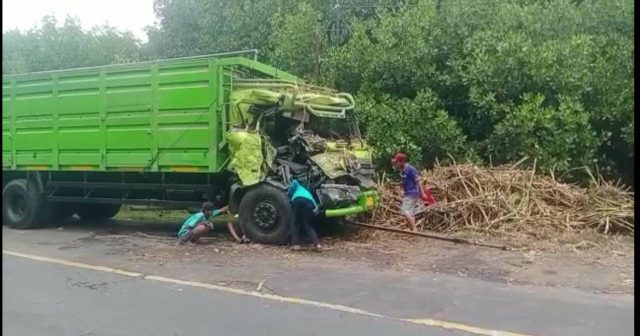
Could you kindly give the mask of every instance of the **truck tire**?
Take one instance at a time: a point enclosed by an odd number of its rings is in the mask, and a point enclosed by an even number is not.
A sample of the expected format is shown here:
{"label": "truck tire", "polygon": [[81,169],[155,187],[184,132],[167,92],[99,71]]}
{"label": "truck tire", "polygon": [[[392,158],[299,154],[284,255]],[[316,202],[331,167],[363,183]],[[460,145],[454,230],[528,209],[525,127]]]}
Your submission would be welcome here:
{"label": "truck tire", "polygon": [[84,221],[97,221],[109,219],[115,216],[119,212],[121,208],[121,204],[98,204],[89,203],[85,204],[80,204],[76,212],[80,218]]}
{"label": "truck tire", "polygon": [[35,184],[29,182],[25,179],[16,179],[9,182],[3,189],[2,197],[3,211],[3,224],[8,224],[11,228],[20,229],[32,229],[40,226],[42,222],[42,216],[45,206],[44,196],[39,193]]}
{"label": "truck tire", "polygon": [[263,184],[248,191],[241,200],[239,207],[239,221],[243,232],[253,242],[264,244],[272,244],[279,245],[286,244],[290,235],[290,224],[292,217],[292,211],[288,197],[283,192],[272,186]]}

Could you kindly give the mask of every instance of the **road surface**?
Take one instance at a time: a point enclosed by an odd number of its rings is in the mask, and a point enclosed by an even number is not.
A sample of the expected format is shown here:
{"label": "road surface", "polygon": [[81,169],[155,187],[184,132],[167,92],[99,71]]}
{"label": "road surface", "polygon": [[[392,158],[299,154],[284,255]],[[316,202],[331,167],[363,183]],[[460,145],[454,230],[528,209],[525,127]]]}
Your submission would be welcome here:
{"label": "road surface", "polygon": [[463,335],[459,332],[424,327],[383,318],[364,316],[315,307],[277,302],[270,300],[153,281],[47,263],[7,255],[3,256],[3,285],[5,289],[3,299],[3,335],[48,335],[52,336],[93,335],[245,335],[423,335]]}
{"label": "road surface", "polygon": [[230,258],[202,255],[203,249],[167,247],[168,252],[188,256],[174,260],[163,257],[161,264],[142,258],[159,252],[155,250],[158,243],[115,235],[107,239],[96,239],[96,228],[59,230],[15,231],[3,227],[3,331],[8,335],[352,335],[581,335],[633,335],[633,296],[598,295],[570,289],[517,286],[425,273],[414,274],[353,267],[330,267],[314,263],[313,255],[298,257],[292,261],[277,259],[283,250],[268,250],[274,256],[257,261],[234,257],[233,263],[221,262]]}

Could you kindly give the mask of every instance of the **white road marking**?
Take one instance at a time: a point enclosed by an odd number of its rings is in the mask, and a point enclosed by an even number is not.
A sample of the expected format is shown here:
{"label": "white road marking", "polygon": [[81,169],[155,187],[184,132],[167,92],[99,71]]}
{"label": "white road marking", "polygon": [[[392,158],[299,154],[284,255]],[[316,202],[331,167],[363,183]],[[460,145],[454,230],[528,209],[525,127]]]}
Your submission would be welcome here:
{"label": "white road marking", "polygon": [[287,303],[310,306],[353,314],[399,321],[425,326],[461,331],[476,335],[495,336],[528,336],[528,335],[506,331],[488,329],[452,322],[426,318],[422,319],[416,319],[398,318],[379,314],[352,307],[292,297],[269,294],[223,286],[199,282],[182,280],[154,275],[145,275],[141,273],[126,271],[104,266],[87,264],[66,260],[34,255],[11,251],[3,250],[2,254],[44,262],[91,270],[116,274],[148,280],[182,285],[208,289],[228,293],[253,297]]}

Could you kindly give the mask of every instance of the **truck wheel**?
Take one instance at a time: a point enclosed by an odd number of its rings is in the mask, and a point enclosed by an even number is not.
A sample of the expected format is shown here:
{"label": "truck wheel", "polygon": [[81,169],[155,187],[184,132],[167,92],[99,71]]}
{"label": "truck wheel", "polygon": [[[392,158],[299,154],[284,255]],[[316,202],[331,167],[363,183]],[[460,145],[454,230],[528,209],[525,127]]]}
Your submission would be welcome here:
{"label": "truck wheel", "polygon": [[289,200],[283,192],[270,185],[264,184],[248,191],[242,199],[239,206],[239,219],[240,225],[245,235],[252,241],[257,243],[281,245],[286,243],[290,234],[290,223],[292,216],[292,211]]}
{"label": "truck wheel", "polygon": [[45,204],[44,199],[37,190],[35,184],[29,182],[25,179],[17,179],[9,182],[3,189],[2,197],[3,211],[3,224],[8,224],[11,228],[20,229],[29,229],[38,227],[41,223],[42,214]]}
{"label": "truck wheel", "polygon": [[85,221],[97,221],[109,219],[115,216],[119,212],[121,208],[121,204],[95,204],[90,203],[86,204],[80,204],[76,212],[81,219]]}

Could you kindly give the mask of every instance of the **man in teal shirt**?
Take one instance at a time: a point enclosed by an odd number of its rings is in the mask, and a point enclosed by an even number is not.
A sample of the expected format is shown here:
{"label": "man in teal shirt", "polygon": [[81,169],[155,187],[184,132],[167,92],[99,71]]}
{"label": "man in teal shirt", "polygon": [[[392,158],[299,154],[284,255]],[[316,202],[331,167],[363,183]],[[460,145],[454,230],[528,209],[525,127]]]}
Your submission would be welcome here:
{"label": "man in teal shirt", "polygon": [[[179,243],[182,244],[189,242],[193,243],[197,243],[200,237],[213,230],[213,225],[209,220],[213,217],[215,217],[227,212],[227,205],[219,209],[214,209],[214,204],[210,202],[204,203],[201,211],[192,215],[185,220],[178,233]],[[248,243],[248,240],[244,235],[241,239],[236,233],[232,223],[230,221],[226,226],[236,242],[241,243]]]}
{"label": "man in teal shirt", "polygon": [[289,185],[288,190],[288,195],[292,202],[292,207],[294,211],[294,217],[291,224],[291,238],[292,250],[296,251],[300,250],[301,233],[305,233],[314,246],[313,249],[318,252],[322,249],[317,235],[312,225],[312,221],[314,214],[318,207],[317,203],[310,191],[295,180],[292,180]]}

